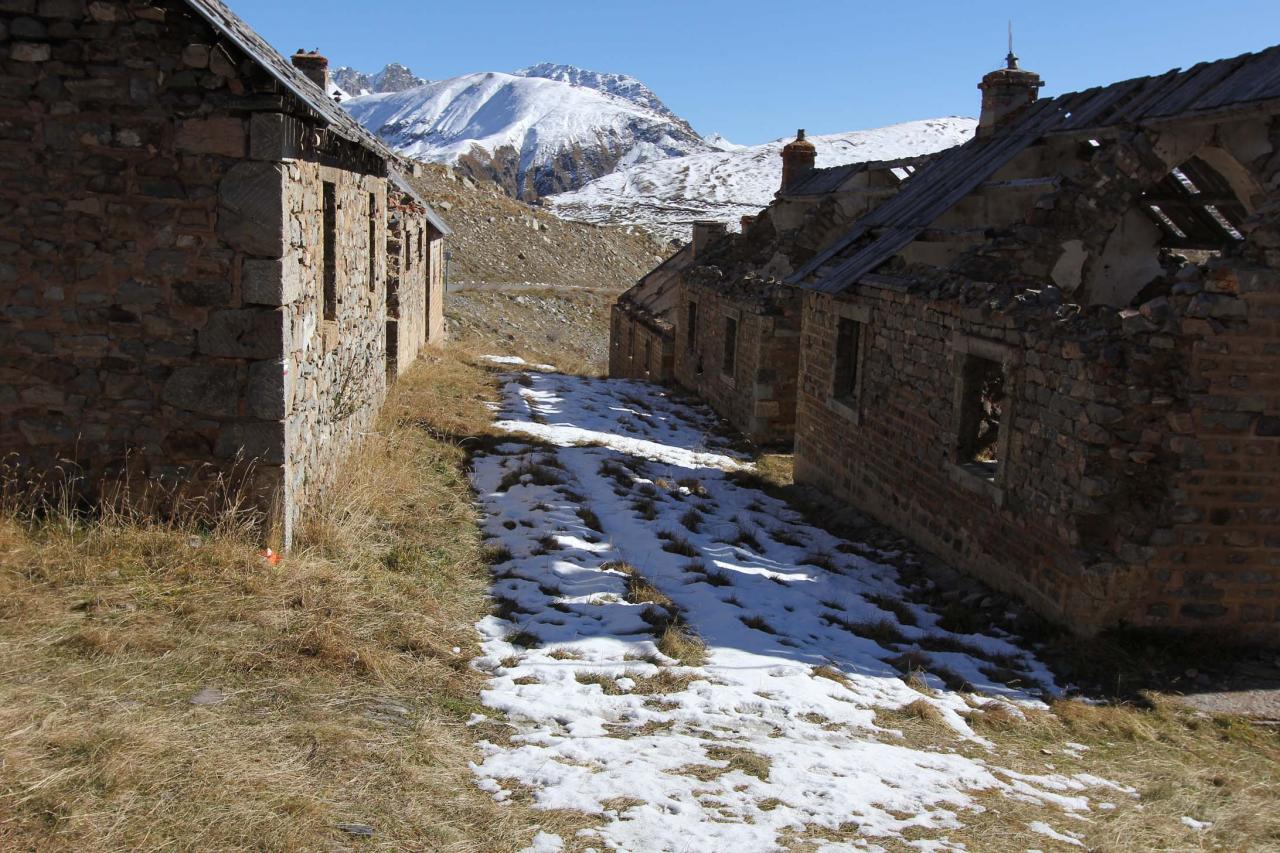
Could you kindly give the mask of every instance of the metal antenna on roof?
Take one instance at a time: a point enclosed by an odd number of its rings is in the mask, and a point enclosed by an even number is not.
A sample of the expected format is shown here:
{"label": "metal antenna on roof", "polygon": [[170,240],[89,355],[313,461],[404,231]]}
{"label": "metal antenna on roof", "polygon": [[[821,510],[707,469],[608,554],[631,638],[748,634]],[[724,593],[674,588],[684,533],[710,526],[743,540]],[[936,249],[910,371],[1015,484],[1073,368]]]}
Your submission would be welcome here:
{"label": "metal antenna on roof", "polygon": [[1018,70],[1018,58],[1014,52],[1014,38],[1012,21],[1008,21],[1008,54],[1006,58],[1007,68],[1011,70]]}

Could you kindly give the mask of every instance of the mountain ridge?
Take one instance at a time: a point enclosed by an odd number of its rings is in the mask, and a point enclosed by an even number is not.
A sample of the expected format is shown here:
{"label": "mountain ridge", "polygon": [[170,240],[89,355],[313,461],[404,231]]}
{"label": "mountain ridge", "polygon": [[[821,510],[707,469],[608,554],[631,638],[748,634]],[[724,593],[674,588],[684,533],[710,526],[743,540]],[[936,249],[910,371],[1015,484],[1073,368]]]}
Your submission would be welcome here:
{"label": "mountain ridge", "polygon": [[400,153],[426,161],[450,164],[475,177],[493,180],[514,197],[528,201],[579,187],[622,166],[712,150],[686,121],[676,116],[636,78],[545,64],[524,69],[527,73],[478,72],[405,89],[346,98],[343,103],[353,116]]}
{"label": "mountain ridge", "polygon": [[[792,137],[784,137],[758,146],[737,146],[654,162],[633,165],[596,179],[580,189],[546,198],[546,205],[562,217],[601,224],[642,226],[662,239],[687,239],[692,221],[717,220],[734,227],[742,216],[756,214],[770,203],[781,182],[781,149]],[[957,145],[973,137],[976,119],[954,116],[901,123],[880,128],[808,137],[817,147],[817,164],[819,168],[929,154]]]}

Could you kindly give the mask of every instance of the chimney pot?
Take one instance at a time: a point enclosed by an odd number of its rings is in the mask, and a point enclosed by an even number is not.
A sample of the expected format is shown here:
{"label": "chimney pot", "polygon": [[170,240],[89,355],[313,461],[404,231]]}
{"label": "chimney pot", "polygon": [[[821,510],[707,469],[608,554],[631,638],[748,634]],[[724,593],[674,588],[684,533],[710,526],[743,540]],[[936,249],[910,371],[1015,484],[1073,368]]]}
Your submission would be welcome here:
{"label": "chimney pot", "polygon": [[291,57],[291,61],[294,66],[324,92],[328,93],[329,83],[329,61],[316,50],[309,52],[300,49]]}
{"label": "chimney pot", "polygon": [[1037,73],[1017,68],[1017,58],[1011,52],[1006,60],[1007,67],[993,71],[984,76],[978,87],[982,92],[982,105],[977,137],[986,137],[1014,123],[1025,110],[1038,100],[1040,88],[1045,84]]}
{"label": "chimney pot", "polygon": [[797,133],[797,138],[782,149],[783,169],[782,182],[779,194],[786,193],[801,179],[814,169],[816,161],[816,147],[806,139],[805,129],[799,129]]}
{"label": "chimney pot", "polygon": [[701,221],[693,223],[692,238],[692,254],[695,259],[701,256],[710,245],[727,233],[727,228],[724,223],[713,221]]}

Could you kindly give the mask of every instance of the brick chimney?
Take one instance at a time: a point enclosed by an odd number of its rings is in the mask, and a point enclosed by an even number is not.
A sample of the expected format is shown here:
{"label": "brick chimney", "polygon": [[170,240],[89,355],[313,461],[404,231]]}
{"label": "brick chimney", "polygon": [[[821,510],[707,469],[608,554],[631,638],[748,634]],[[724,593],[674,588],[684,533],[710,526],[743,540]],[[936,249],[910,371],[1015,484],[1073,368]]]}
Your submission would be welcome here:
{"label": "brick chimney", "polygon": [[1037,73],[1020,69],[1018,65],[1018,57],[1014,54],[1010,43],[1010,51],[1006,59],[1006,68],[987,73],[978,87],[982,92],[982,108],[977,134],[979,138],[987,137],[1014,123],[1023,111],[1038,100],[1039,90],[1044,84]]}
{"label": "brick chimney", "polygon": [[308,52],[300,48],[291,58],[292,64],[324,92],[327,94],[329,86],[329,62],[327,58],[319,54],[318,49]]}
{"label": "brick chimney", "polygon": [[783,171],[780,193],[785,193],[810,172],[814,169],[816,158],[816,147],[806,139],[805,129],[799,129],[797,133],[797,138],[782,149]]}
{"label": "brick chimney", "polygon": [[701,221],[693,223],[692,240],[692,254],[695,259],[702,255],[708,247],[727,233],[727,228],[724,223],[712,221]]}

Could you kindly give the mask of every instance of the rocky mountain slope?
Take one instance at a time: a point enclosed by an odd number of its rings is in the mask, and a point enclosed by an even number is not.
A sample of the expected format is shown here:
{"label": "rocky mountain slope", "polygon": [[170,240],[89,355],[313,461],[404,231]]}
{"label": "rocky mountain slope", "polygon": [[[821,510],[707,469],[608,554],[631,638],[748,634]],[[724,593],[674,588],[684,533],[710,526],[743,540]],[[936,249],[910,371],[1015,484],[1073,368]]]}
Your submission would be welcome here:
{"label": "rocky mountain slope", "polygon": [[[665,239],[686,239],[691,222],[706,219],[734,224],[744,215],[754,215],[770,203],[781,182],[781,149],[792,137],[752,147],[735,146],[717,137],[718,150],[629,166],[593,181],[581,189],[546,198],[547,205],[560,216],[588,222],[642,225]],[[972,137],[977,122],[965,117],[950,117],[904,123],[871,130],[808,137],[816,145],[818,168],[872,160],[882,160],[932,153],[961,143]]]}
{"label": "rocky mountain slope", "polygon": [[512,196],[528,201],[581,186],[596,178],[627,166],[713,150],[685,121],[672,113],[639,81],[620,75],[599,74],[567,66],[540,65],[515,74],[492,72],[470,74],[395,92],[375,93],[343,100],[354,116],[399,152],[421,160],[457,165],[465,174],[491,179]]}
{"label": "rocky mountain slope", "polygon": [[518,76],[556,80],[570,85],[593,89],[608,94],[623,98],[651,111],[666,116],[692,133],[692,127],[668,108],[650,88],[638,79],[629,75],[593,71],[570,65],[545,62],[513,72]]}
{"label": "rocky mountain slope", "polygon": [[452,168],[437,164],[424,164],[421,177],[410,178],[418,191],[431,202],[455,232],[445,243],[450,256],[450,282],[525,283],[574,286],[620,290],[634,283],[669,255],[669,248],[658,243],[640,228],[610,227],[567,221],[506,196],[491,182],[474,180]]}
{"label": "rocky mountain slope", "polygon": [[344,100],[354,97],[380,93],[395,93],[426,85],[429,81],[416,75],[407,67],[398,63],[390,63],[379,72],[371,74],[359,71],[350,67],[341,67],[334,72],[332,82]]}

